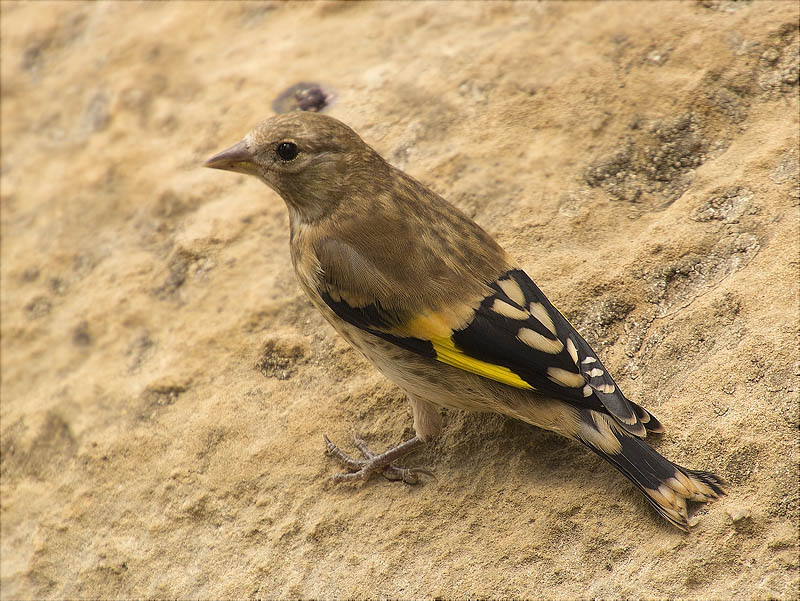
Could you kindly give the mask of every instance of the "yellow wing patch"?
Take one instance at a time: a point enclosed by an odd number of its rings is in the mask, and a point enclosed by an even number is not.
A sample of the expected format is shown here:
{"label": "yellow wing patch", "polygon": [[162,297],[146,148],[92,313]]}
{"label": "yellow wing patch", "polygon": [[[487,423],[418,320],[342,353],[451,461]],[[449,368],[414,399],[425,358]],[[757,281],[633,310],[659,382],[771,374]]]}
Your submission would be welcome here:
{"label": "yellow wing patch", "polygon": [[452,330],[451,322],[446,314],[440,313],[431,313],[417,316],[405,325],[404,329],[407,334],[413,337],[421,339],[429,339],[446,337]]}
{"label": "yellow wing patch", "polygon": [[521,389],[535,389],[533,387],[508,368],[472,358],[457,349],[450,337],[431,337],[430,340],[436,353],[436,359],[441,362],[495,381]]}

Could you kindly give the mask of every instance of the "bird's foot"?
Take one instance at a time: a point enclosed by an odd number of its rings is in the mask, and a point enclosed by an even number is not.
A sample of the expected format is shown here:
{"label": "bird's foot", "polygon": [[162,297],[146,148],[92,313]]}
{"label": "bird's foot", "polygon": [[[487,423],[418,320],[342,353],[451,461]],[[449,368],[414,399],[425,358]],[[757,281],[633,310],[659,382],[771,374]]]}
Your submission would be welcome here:
{"label": "bird's foot", "polygon": [[435,478],[434,474],[428,470],[420,468],[404,468],[392,465],[393,461],[409,453],[422,444],[421,440],[416,436],[381,454],[376,454],[371,451],[364,440],[360,438],[358,434],[354,434],[353,439],[355,445],[363,455],[365,459],[356,459],[345,453],[329,440],[327,436],[323,436],[328,453],[338,459],[349,471],[332,477],[335,482],[366,480],[379,471],[385,478],[412,484],[419,483],[419,475],[425,475]]}

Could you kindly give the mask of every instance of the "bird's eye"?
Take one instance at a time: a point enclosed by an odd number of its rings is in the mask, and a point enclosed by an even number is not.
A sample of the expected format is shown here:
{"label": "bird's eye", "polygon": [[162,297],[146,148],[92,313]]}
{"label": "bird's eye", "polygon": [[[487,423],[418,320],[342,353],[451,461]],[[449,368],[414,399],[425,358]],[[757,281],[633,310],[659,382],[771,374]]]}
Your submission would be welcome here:
{"label": "bird's eye", "polygon": [[276,152],[279,158],[283,161],[290,161],[294,159],[298,154],[298,149],[295,143],[289,142],[282,142],[276,147]]}

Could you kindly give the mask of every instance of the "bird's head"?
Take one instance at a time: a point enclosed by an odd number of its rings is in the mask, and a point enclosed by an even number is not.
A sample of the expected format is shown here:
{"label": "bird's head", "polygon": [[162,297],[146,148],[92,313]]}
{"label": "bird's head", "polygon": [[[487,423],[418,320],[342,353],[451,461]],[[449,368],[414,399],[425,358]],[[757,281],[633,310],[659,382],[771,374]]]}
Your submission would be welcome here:
{"label": "bird's head", "polygon": [[235,145],[213,156],[204,163],[206,167],[234,171],[256,176],[281,195],[295,216],[305,221],[314,221],[331,213],[347,196],[357,190],[359,182],[376,175],[375,171],[386,164],[352,129],[332,117],[310,112],[295,112],[275,116],[262,122]]}

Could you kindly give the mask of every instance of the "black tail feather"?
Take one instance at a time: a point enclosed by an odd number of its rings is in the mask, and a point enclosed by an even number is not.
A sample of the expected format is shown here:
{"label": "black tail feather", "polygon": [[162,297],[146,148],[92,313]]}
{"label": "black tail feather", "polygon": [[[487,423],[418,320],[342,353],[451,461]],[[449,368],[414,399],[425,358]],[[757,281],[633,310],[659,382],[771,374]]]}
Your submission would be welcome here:
{"label": "black tail feather", "polygon": [[648,433],[664,433],[664,428],[657,418],[651,413],[637,404],[631,401],[629,401],[633,407],[638,419],[644,426]]}
{"label": "black tail feather", "polygon": [[609,462],[639,488],[658,513],[678,528],[687,531],[691,525],[686,505],[687,501],[706,502],[725,494],[724,481],[716,475],[709,472],[686,469],[667,460],[644,441],[612,427],[603,435],[614,436],[619,444],[609,441],[602,445],[598,445],[589,440],[579,439],[586,446]]}

